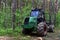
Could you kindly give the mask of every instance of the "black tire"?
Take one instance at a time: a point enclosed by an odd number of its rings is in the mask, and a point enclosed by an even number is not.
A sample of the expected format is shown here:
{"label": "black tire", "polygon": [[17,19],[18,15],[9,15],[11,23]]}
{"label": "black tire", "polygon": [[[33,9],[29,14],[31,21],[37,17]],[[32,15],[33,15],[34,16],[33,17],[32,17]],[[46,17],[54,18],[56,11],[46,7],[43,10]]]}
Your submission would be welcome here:
{"label": "black tire", "polygon": [[[41,27],[39,25],[37,28],[37,34],[40,36],[46,36],[47,34],[47,27],[45,25],[41,30]],[[44,24],[43,23],[43,25],[44,25]]]}
{"label": "black tire", "polygon": [[48,32],[54,32],[54,29],[53,25],[50,25],[48,29]]}
{"label": "black tire", "polygon": [[40,30],[37,31],[37,34],[40,36],[46,36],[47,35],[47,31],[44,31],[44,28],[43,30],[40,31]]}
{"label": "black tire", "polygon": [[54,32],[54,29],[50,27],[49,29],[48,27],[48,32]]}

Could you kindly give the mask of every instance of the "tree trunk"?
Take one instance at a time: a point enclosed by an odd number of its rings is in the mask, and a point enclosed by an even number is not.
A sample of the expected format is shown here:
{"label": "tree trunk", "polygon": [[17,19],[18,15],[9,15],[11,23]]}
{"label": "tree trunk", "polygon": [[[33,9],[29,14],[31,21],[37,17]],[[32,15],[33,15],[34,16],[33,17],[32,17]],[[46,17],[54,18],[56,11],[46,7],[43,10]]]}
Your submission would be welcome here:
{"label": "tree trunk", "polygon": [[52,7],[52,0],[50,0],[49,5],[49,23],[52,24],[51,21],[52,21],[51,19],[52,15],[51,17],[52,13],[52,10],[53,12]]}
{"label": "tree trunk", "polygon": [[58,10],[58,0],[55,0],[54,5],[54,10],[57,14]]}
{"label": "tree trunk", "polygon": [[0,1],[0,11],[1,9],[1,0]]}
{"label": "tree trunk", "polygon": [[42,8],[45,12],[45,7],[46,3],[45,5],[46,1],[47,0],[42,0]]}
{"label": "tree trunk", "polygon": [[58,0],[55,0],[54,5],[54,25],[56,22],[56,13],[58,13]]}
{"label": "tree trunk", "polygon": [[12,0],[12,27],[14,31],[15,27],[15,21],[16,19],[15,18],[15,14],[17,5],[16,1],[17,2],[16,0]]}
{"label": "tree trunk", "polygon": [[22,0],[20,0],[20,12],[22,15],[22,8],[23,4]]}
{"label": "tree trunk", "polygon": [[35,2],[36,1],[32,0],[32,7],[34,10],[35,6]]}

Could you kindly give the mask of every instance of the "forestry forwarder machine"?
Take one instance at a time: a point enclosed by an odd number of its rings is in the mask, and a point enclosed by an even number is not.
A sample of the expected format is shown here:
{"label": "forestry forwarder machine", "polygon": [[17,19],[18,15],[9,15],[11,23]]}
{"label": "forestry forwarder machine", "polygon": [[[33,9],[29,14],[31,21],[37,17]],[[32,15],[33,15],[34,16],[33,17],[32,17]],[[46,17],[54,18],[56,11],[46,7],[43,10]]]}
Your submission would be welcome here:
{"label": "forestry forwarder machine", "polygon": [[[26,17],[24,21],[24,25],[22,26],[23,28],[22,32],[25,34],[29,34],[33,32],[35,32],[39,35],[44,36],[46,35],[48,30],[49,30],[48,24],[46,22],[45,18],[45,14],[43,10],[41,9],[36,8],[32,10],[31,9],[30,17]],[[50,27],[50,30],[54,31],[51,29],[54,29]]]}

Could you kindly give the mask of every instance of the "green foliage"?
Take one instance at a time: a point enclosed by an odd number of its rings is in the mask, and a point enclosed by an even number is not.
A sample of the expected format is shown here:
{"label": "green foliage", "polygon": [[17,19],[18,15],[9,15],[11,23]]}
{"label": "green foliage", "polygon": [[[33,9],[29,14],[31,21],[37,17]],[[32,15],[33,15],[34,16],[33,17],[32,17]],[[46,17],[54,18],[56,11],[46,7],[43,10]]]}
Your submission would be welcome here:
{"label": "green foliage", "polygon": [[59,10],[56,16],[56,28],[60,29],[60,12]]}
{"label": "green foliage", "polygon": [[29,16],[30,14],[31,9],[31,5],[27,5],[29,6],[25,6],[22,8],[22,12],[19,12],[21,11],[17,9],[16,12],[16,23],[21,22],[19,23],[23,24],[25,18]]}
{"label": "green foliage", "polygon": [[[55,29],[60,29],[60,9],[56,15],[56,18]],[[46,21],[49,22],[49,14],[46,10],[45,15]],[[52,16],[52,15],[51,14],[51,16]]]}
{"label": "green foliage", "polygon": [[[16,15],[15,22],[15,27],[16,25],[15,30],[12,30],[12,24],[11,26],[12,20],[12,15],[11,10],[8,6],[7,8],[7,10],[4,6],[3,9],[0,10],[0,36],[6,35],[9,36],[16,36],[20,34],[21,34],[22,28],[21,29],[20,25],[23,24],[25,18],[29,16],[30,14],[31,8],[31,4],[27,5],[29,6],[25,6],[22,8],[22,12],[18,9],[16,9],[15,17]],[[19,23],[19,27],[18,25]]]}
{"label": "green foliage", "polygon": [[49,14],[46,10],[45,15],[46,22],[49,22]]}
{"label": "green foliage", "polygon": [[0,29],[0,36],[5,35],[6,34],[6,30]]}
{"label": "green foliage", "polygon": [[1,29],[0,30],[0,36],[17,36],[22,33],[22,29],[17,27],[17,28],[14,29],[16,30],[12,30],[12,28],[4,29],[5,28]]}
{"label": "green foliage", "polygon": [[[11,26],[12,20],[12,15],[11,10],[8,6],[6,10],[6,8],[1,9],[0,12],[0,27],[2,27],[11,28],[12,24]],[[15,21],[15,25],[17,28],[19,23],[20,25],[23,24],[24,20],[27,16],[29,16],[31,9],[31,4],[27,5],[29,6],[25,6],[22,8],[22,12],[18,9],[16,9],[16,14],[15,12],[16,17]]]}

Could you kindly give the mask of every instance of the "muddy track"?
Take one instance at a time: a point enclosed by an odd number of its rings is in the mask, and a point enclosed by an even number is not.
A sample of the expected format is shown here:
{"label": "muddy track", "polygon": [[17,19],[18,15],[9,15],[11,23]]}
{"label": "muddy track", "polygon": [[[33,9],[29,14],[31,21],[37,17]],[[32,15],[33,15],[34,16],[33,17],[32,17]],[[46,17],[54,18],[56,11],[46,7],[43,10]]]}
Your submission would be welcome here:
{"label": "muddy track", "polygon": [[44,40],[60,40],[60,30],[55,30],[55,32],[53,33],[48,33],[47,36],[43,37],[31,36],[24,37],[20,37],[20,36],[16,38],[17,37],[10,37],[4,36],[0,36],[0,40],[39,40],[37,39],[42,38]]}
{"label": "muddy track", "polygon": [[49,33],[48,31],[47,36],[43,37],[37,37],[36,36],[34,37],[33,35],[31,40],[39,40],[37,39],[42,38],[44,40],[60,40],[60,30],[55,30],[54,33]]}
{"label": "muddy track", "polygon": [[55,32],[53,33],[48,33],[46,37],[42,37],[43,40],[60,40],[60,30],[55,30]]}
{"label": "muddy track", "polygon": [[60,40],[60,30],[55,30],[55,32],[53,33],[48,33],[46,37],[42,37],[45,38],[45,40]]}

